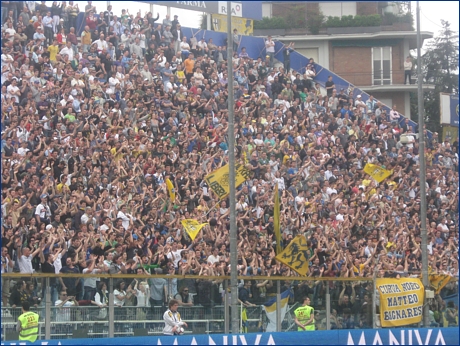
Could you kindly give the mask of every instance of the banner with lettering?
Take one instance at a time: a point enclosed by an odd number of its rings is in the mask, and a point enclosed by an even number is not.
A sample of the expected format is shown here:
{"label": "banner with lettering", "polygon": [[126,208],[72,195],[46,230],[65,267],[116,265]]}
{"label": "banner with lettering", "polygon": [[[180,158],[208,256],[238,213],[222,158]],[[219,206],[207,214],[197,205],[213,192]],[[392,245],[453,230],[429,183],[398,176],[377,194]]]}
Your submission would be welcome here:
{"label": "banner with lettering", "polygon": [[[228,195],[230,191],[229,180],[229,165],[225,165],[208,175],[205,179],[208,185],[218,196],[220,200],[224,199]],[[251,171],[241,164],[235,164],[235,188],[236,188],[248,179],[250,178]]]}
{"label": "banner with lettering", "polygon": [[380,294],[380,318],[382,327],[393,327],[404,326],[421,322],[423,314],[424,290],[421,281],[417,278],[381,278],[376,280],[376,286]]}
{"label": "banner with lettering", "polygon": [[364,168],[364,172],[368,174],[379,183],[386,179],[388,177],[392,174],[393,174],[393,171],[389,170],[387,170],[377,165],[373,164],[367,163]]}

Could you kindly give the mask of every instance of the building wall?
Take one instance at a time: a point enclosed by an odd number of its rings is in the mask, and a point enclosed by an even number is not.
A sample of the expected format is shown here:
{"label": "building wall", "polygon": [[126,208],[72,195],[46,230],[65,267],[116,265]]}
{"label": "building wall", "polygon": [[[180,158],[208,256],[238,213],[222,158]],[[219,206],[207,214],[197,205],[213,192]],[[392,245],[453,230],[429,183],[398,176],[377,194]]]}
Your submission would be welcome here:
{"label": "building wall", "polygon": [[371,92],[368,94],[372,94],[377,100],[386,99],[390,99],[392,100],[392,104],[387,106],[391,108],[395,103],[398,111],[406,116],[410,118],[410,114],[405,114],[405,94],[404,92],[377,92],[373,93]]}
{"label": "building wall", "polygon": [[333,47],[330,43],[329,51],[331,52],[329,56],[330,69],[352,84],[358,86],[367,86],[372,85],[372,56],[370,47]]}
{"label": "building wall", "polygon": [[305,13],[306,16],[307,8],[309,3],[301,2],[293,3],[285,2],[282,2],[278,3],[272,3],[272,16],[275,17],[287,17],[294,7],[297,11],[301,11]]}
{"label": "building wall", "polygon": [[[368,86],[373,85],[373,81],[372,68],[373,64],[372,57],[372,47],[333,47],[331,43],[329,43],[329,57],[330,69],[335,73],[357,86]],[[404,42],[401,43],[392,47],[392,84],[404,84],[404,66],[403,66],[405,58],[404,49]]]}
{"label": "building wall", "polygon": [[402,41],[400,45],[392,46],[392,78],[393,84],[403,84],[404,82],[404,65],[403,67],[404,59],[404,46]]}
{"label": "building wall", "polygon": [[357,2],[356,14],[359,15],[367,15],[378,14],[378,2]]}

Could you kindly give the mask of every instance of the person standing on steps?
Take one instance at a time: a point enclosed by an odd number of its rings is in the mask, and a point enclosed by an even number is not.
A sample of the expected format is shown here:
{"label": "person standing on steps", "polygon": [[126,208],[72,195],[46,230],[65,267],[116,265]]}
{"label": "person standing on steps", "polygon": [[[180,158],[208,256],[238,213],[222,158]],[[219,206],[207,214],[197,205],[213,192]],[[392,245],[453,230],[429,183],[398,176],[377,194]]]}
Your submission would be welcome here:
{"label": "person standing on steps", "polygon": [[290,72],[290,58],[291,54],[294,50],[294,46],[295,44],[294,42],[290,42],[289,45],[286,46],[285,44],[283,52],[284,60],[284,68],[286,72],[286,73]]}

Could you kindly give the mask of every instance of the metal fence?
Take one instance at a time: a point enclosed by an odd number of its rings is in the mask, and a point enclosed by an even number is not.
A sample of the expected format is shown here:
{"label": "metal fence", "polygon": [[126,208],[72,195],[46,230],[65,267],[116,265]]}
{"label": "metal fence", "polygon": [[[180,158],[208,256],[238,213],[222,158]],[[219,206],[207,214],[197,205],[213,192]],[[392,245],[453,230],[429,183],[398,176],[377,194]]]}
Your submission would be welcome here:
{"label": "metal fence", "polygon": [[[49,284],[50,277],[43,274],[25,277],[18,274],[2,275],[2,280],[10,279],[11,295],[16,288],[15,282],[35,280],[35,290],[27,296],[33,301],[34,296],[41,298],[32,309],[40,315],[40,339],[91,338],[162,335],[164,326],[163,315],[167,308],[167,302],[183,285],[187,286],[192,294],[194,305],[178,307],[182,319],[188,323],[187,333],[202,334],[229,333],[230,307],[229,280],[216,277],[206,277],[207,285],[198,285],[196,279],[203,283],[204,277],[185,276],[98,275],[87,276],[77,275],[81,278],[95,277],[106,282],[108,291],[108,306],[98,307],[89,300],[84,300],[84,279],[81,286],[76,287],[78,306],[57,306],[52,294],[55,288],[59,294],[60,288]],[[239,277],[241,286],[243,280],[252,280],[250,301],[255,305],[246,307],[248,332],[264,332],[269,321],[262,305],[288,288],[293,292],[286,314],[278,325],[280,331],[296,331],[294,310],[301,305],[303,296],[309,296],[315,312],[316,330],[351,329],[362,329],[379,327],[378,305],[373,309],[374,293],[374,282],[372,278],[311,278],[289,277]],[[116,306],[113,293],[117,283],[122,279],[129,288],[135,278],[149,282],[151,290],[155,289],[151,279],[166,279],[165,301],[156,306],[138,307],[135,298],[123,306]],[[454,301],[458,312],[458,280],[450,282],[435,298],[427,301],[432,311],[432,326],[448,327],[456,324],[447,322],[445,312],[447,301]],[[16,331],[17,319],[21,312],[19,307],[1,306],[1,341],[17,340],[18,336]],[[61,274],[62,280],[77,279],[73,275]]]}

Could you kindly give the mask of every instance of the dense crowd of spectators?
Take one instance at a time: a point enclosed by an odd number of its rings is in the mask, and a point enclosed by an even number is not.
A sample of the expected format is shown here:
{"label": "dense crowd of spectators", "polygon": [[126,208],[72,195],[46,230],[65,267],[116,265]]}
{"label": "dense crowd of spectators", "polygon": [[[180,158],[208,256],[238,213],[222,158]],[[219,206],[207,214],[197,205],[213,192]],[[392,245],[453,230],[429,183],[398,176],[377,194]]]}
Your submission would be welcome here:
{"label": "dense crowd of spectators", "polygon": [[[296,276],[296,272],[276,261],[273,216],[274,187],[277,183],[281,198],[281,228],[284,247],[298,234],[305,234],[310,248],[310,277],[372,277],[374,272],[386,278],[419,273],[421,268],[419,147],[413,130],[394,107],[388,115],[372,96],[366,103],[346,90],[336,90],[332,76],[322,88],[315,80],[315,65],[312,60],[301,73],[274,64],[271,37],[266,40],[267,53],[252,57],[240,46],[230,60],[234,66],[235,104],[228,105],[226,43],[184,36],[177,16],[160,21],[151,14],[112,13],[111,6],[98,12],[91,2],[81,10],[71,2],[43,2],[2,1],[1,105],[2,109],[2,272],[87,273],[196,274],[197,280],[176,280],[172,294],[166,291],[167,280],[156,278],[141,282],[121,281],[115,289],[115,304],[120,306],[135,298],[145,306],[162,305],[171,294],[183,305],[221,303],[222,284],[204,278],[229,274],[229,200],[218,200],[203,178],[228,162],[227,117],[229,106],[235,110],[236,159],[251,170],[252,176],[237,190],[238,271],[241,275]],[[433,271],[458,277],[458,140],[440,141],[436,133],[429,137],[425,130],[429,264]],[[80,300],[92,300],[97,306],[107,304],[107,283],[100,279],[51,279],[52,301],[58,306],[70,306]],[[368,306],[372,291],[367,285],[330,283],[336,315],[346,316]],[[11,289],[9,280],[2,280],[3,304],[18,307],[25,298],[39,306],[42,292],[37,291],[37,283],[19,281]],[[240,300],[247,306],[264,301],[277,292],[271,280],[241,283]],[[320,306],[325,284],[295,284],[296,299],[311,293],[313,305]],[[367,162],[394,172],[380,185],[362,171]],[[185,218],[208,223],[193,242],[183,230],[180,221]],[[77,38],[76,18],[80,11],[85,11],[84,30]],[[164,179],[170,178],[177,191],[175,201],[170,200]],[[361,327],[370,320],[365,318],[354,324]],[[286,46],[286,60],[295,45]]]}

